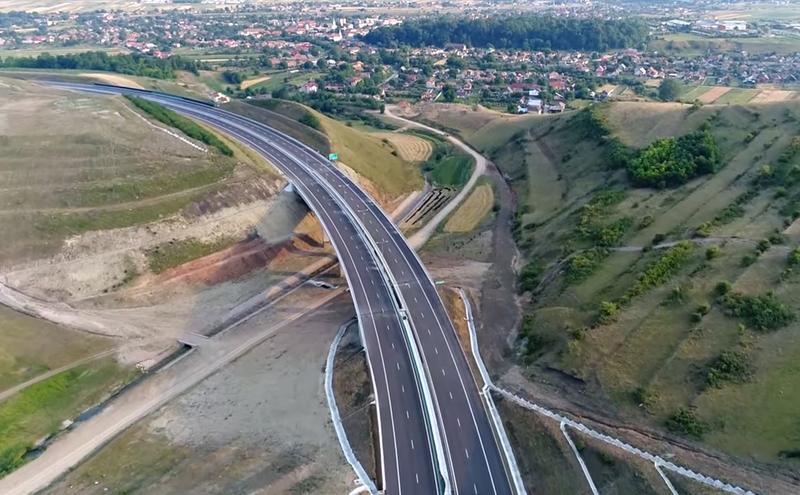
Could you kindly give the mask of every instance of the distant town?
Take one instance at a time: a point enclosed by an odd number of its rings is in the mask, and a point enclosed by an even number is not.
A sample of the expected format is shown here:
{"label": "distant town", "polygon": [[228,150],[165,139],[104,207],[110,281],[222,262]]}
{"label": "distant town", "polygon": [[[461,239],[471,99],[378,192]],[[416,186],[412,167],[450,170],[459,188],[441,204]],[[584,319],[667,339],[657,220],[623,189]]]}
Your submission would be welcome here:
{"label": "distant town", "polygon": [[[189,10],[157,10],[145,13],[116,11],[107,12],[34,14],[14,12],[0,15],[0,58],[53,51],[98,49],[137,53],[161,59],[177,55],[198,60],[208,69],[220,72],[219,94],[259,97],[278,90],[303,97],[322,91],[377,100],[389,97],[417,101],[445,100],[478,103],[516,113],[562,112],[570,100],[621,98],[621,86],[629,97],[646,95],[667,78],[689,85],[715,85],[754,88],[760,85],[793,86],[800,76],[800,52],[788,43],[771,50],[770,40],[800,40],[800,22],[749,22],[745,20],[716,18],[708,14],[714,2],[701,2],[694,6],[648,7],[590,3],[578,7],[539,2],[522,5],[520,12],[534,12],[567,18],[598,17],[602,19],[620,19],[625,8],[646,16],[650,43],[603,50],[528,50],[470,46],[464,43],[449,43],[443,46],[402,47],[374,46],[363,38],[373,30],[400,25],[412,16],[414,2],[372,4],[368,13],[360,3],[325,4],[315,11],[305,3],[259,5],[241,2],[207,3]],[[251,75],[280,72],[286,88],[265,85],[236,86]],[[477,3],[467,10],[473,18],[514,12]],[[425,3],[425,8],[448,10],[449,3]]]}

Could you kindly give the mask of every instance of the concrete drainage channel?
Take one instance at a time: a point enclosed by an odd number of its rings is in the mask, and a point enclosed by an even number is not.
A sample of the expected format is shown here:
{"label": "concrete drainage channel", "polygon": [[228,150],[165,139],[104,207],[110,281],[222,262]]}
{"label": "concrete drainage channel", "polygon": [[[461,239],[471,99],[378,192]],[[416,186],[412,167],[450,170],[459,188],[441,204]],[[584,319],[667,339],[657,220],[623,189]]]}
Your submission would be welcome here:
{"label": "concrete drainage channel", "polygon": [[[464,304],[470,333],[470,345],[474,359],[479,369],[487,389],[487,403],[491,402],[490,392],[494,392],[524,408],[558,422],[561,430],[568,439],[567,427],[571,428],[595,439],[643,459],[653,464],[671,493],[676,493],[675,489],[662,470],[666,470],[719,490],[736,495],[757,495],[749,490],[703,474],[665,460],[659,456],[633,446],[619,439],[590,428],[582,423],[571,419],[538,405],[496,385],[492,382],[479,351],[476,331],[469,302],[463,290],[459,289],[459,293]],[[510,450],[510,445],[501,439],[501,444],[513,460],[513,454]],[[587,470],[583,469],[594,494],[596,489]],[[519,473],[518,468],[512,475],[516,484]],[[500,423],[500,431],[504,431]],[[496,419],[493,413],[492,420]]]}

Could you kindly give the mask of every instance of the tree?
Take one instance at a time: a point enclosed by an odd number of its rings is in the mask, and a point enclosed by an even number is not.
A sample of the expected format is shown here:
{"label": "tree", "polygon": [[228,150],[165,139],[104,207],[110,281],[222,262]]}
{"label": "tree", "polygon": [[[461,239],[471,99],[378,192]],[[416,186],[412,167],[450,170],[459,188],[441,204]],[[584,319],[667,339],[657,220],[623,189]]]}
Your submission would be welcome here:
{"label": "tree", "polygon": [[662,81],[659,87],[658,94],[659,98],[663,101],[673,101],[679,96],[680,92],[680,84],[676,80],[672,79],[666,79]]}
{"label": "tree", "polygon": [[454,102],[456,98],[456,91],[451,85],[447,84],[443,87],[442,93],[443,101],[450,103]]}

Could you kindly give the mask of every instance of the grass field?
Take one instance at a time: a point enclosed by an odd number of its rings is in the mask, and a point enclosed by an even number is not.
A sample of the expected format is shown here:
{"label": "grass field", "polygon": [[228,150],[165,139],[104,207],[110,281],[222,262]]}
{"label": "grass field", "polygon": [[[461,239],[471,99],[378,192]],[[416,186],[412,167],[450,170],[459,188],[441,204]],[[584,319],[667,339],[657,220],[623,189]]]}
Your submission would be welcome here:
{"label": "grass field", "polygon": [[689,56],[699,55],[708,51],[724,53],[746,51],[754,54],[775,52],[785,54],[792,53],[798,50],[800,39],[792,37],[787,37],[727,38],[712,38],[689,33],[676,33],[666,35],[661,39],[655,39],[650,42],[648,48],[652,50]]}
{"label": "grass field", "polygon": [[473,230],[490,212],[494,203],[494,197],[492,186],[487,183],[476,186],[466,199],[451,216],[445,224],[444,229],[445,232],[468,232]]}
{"label": "grass field", "polygon": [[501,414],[522,475],[526,488],[532,493],[573,494],[588,495],[590,492],[584,478],[580,474],[580,468],[575,458],[560,433],[556,424],[545,423],[535,414],[507,401],[499,401],[498,408]]}
{"label": "grass field", "polygon": [[135,370],[119,366],[111,357],[99,361],[74,368],[27,388],[0,404],[0,473],[6,473],[23,463],[25,454],[34,447],[37,442],[60,429],[63,421],[73,419],[84,410],[97,403],[114,389],[131,380],[135,375]]}
{"label": "grass field", "polygon": [[172,215],[214,189],[231,175],[238,158],[224,157],[215,152],[204,153],[178,140],[147,121],[122,99],[86,96],[42,88],[20,80],[2,79],[0,83],[0,111],[4,118],[0,120],[0,152],[4,157],[0,170],[0,226],[7,235],[0,249],[0,259],[7,262],[46,255],[57,250],[66,236],[90,230],[115,228],[144,223]]}
{"label": "grass field", "polygon": [[48,53],[51,55],[69,54],[80,53],[90,51],[98,51],[105,52],[109,54],[122,53],[128,53],[129,51],[125,49],[114,47],[100,47],[95,45],[83,46],[58,47],[37,47],[10,49],[0,49],[0,58],[21,57],[36,57],[44,53]]}
{"label": "grass field", "polygon": [[464,185],[470,177],[473,164],[473,161],[470,156],[458,154],[447,157],[438,164],[431,173],[431,178],[433,182],[441,186],[450,187],[460,187]]}
{"label": "grass field", "polygon": [[[674,189],[632,188],[623,171],[608,167],[604,142],[586,136],[573,114],[491,122],[474,117],[469,142],[488,153],[509,180],[519,199],[517,239],[524,256],[541,264],[545,275],[555,275],[525,307],[530,319],[519,346],[529,353],[523,362],[529,373],[551,381],[554,368],[584,382],[583,393],[647,427],[663,428],[679,407],[692,408],[704,428],[702,439],[708,445],[732,455],[791,468],[793,461],[782,453],[800,450],[800,442],[790,411],[800,406],[800,391],[798,319],[773,332],[758,331],[741,318],[729,316],[714,291],[720,281],[732,283],[733,290],[754,296],[772,290],[776,298],[800,316],[795,274],[786,279],[787,253],[800,243],[800,229],[793,226],[800,188],[789,179],[780,184],[759,182],[759,174],[772,173],[767,164],[788,171],[800,165],[800,153],[795,152],[800,104],[796,99],[753,105],[707,105],[700,108],[670,103],[617,102],[598,107],[611,133],[627,146],[640,149],[657,139],[686,134],[706,123],[720,148],[724,165],[716,174],[701,177]],[[573,282],[566,278],[567,253],[580,253],[592,245],[575,232],[585,204],[607,189],[623,192],[612,204],[595,215],[605,225],[628,219],[618,243],[623,250],[606,252],[587,275]],[[710,229],[701,244],[669,277],[642,294],[624,302],[612,319],[599,320],[600,302],[619,300],[666,251],[649,247],[655,242],[692,239],[700,227]],[[744,383],[727,382],[711,387],[708,376],[716,360],[725,352],[742,352],[752,372]],[[705,253],[708,245],[720,247],[711,259]],[[740,91],[733,90],[721,96],[742,98]]]}
{"label": "grass field", "polygon": [[0,391],[4,390],[31,379],[43,373],[69,364],[112,347],[113,343],[110,339],[78,332],[54,325],[46,321],[16,312],[4,306],[0,306]]}
{"label": "grass field", "polygon": [[377,137],[388,140],[395,148],[402,159],[411,162],[422,162],[428,159],[432,151],[432,145],[430,141],[421,137],[407,133],[385,132],[375,133]]}

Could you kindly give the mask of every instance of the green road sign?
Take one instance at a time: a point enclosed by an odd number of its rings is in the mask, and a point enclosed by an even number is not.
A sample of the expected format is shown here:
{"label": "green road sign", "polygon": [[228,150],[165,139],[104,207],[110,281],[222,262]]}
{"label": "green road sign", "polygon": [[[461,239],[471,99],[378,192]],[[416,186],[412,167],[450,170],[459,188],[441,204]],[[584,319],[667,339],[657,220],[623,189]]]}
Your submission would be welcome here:
{"label": "green road sign", "polygon": [[328,158],[330,161],[334,161],[338,160],[338,154],[334,153],[329,153]]}

